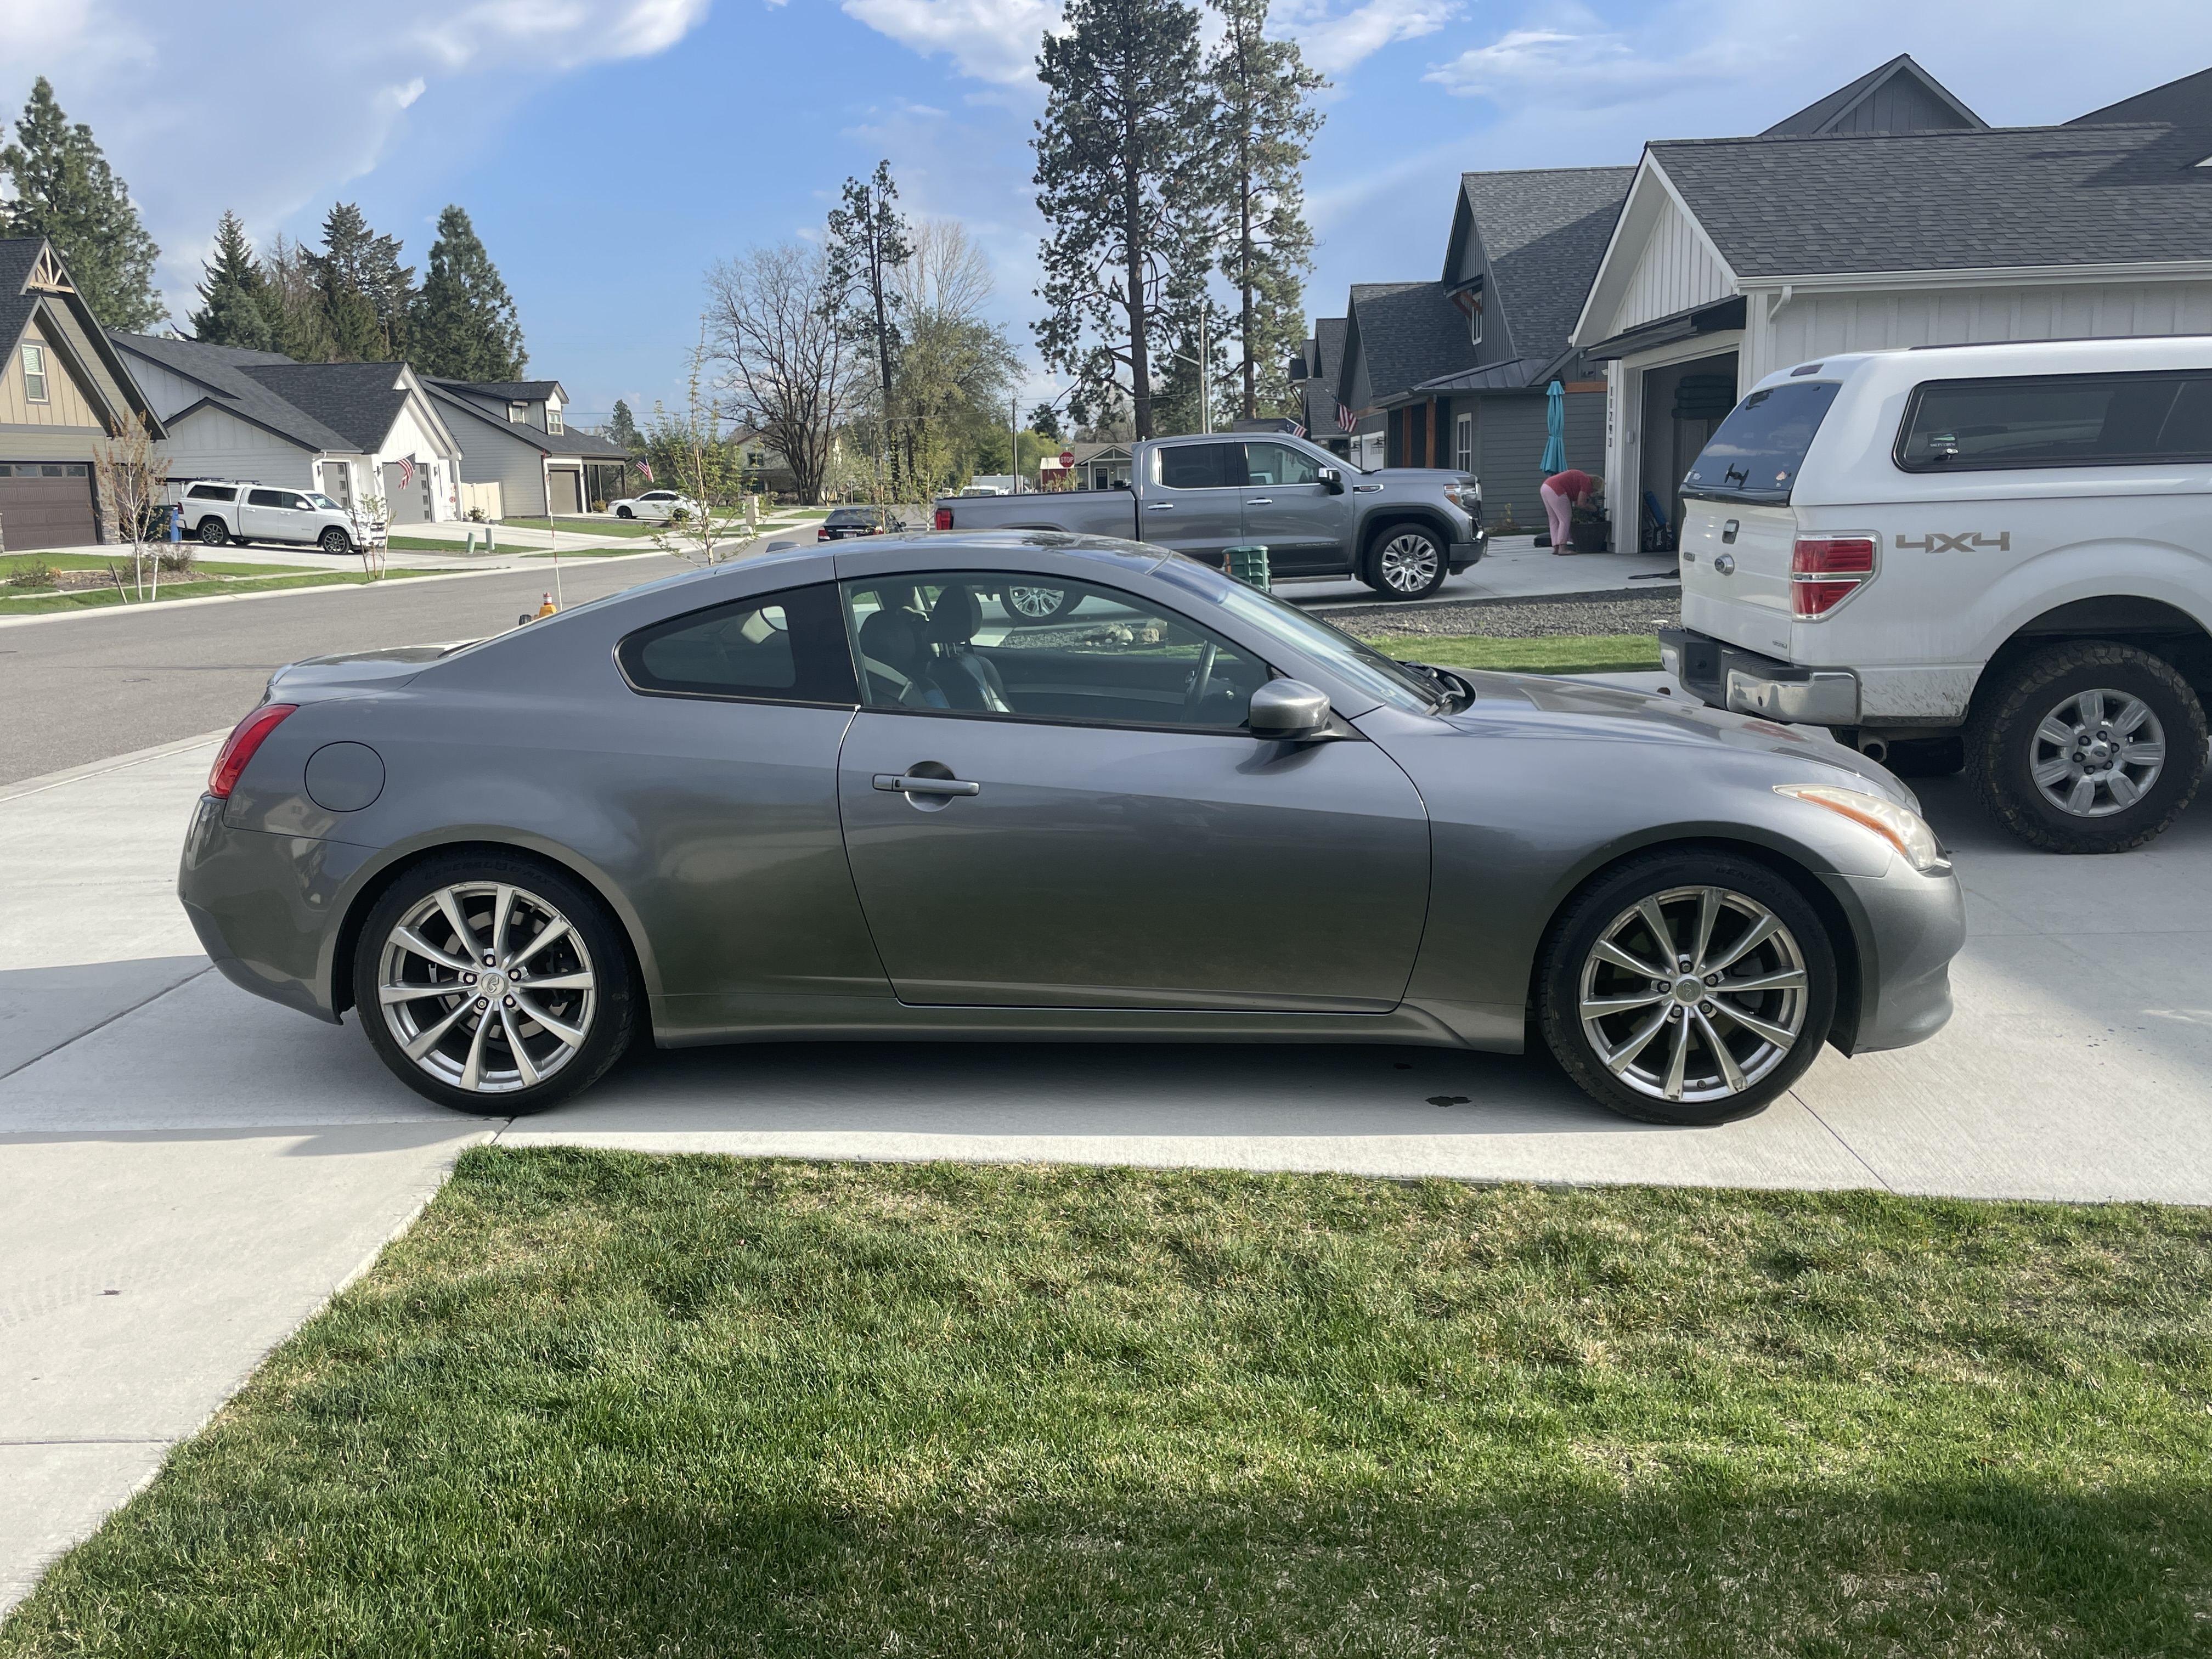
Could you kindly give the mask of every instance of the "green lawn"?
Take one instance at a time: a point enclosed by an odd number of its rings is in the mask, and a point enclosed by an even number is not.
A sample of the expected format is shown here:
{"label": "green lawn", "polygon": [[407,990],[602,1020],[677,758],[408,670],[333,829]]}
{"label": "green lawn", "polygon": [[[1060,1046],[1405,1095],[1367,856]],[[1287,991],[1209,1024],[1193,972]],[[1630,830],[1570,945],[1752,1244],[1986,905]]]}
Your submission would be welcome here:
{"label": "green lawn", "polygon": [[641,520],[625,520],[613,518],[549,520],[543,518],[510,518],[490,528],[495,529],[508,526],[539,530],[556,529],[562,532],[589,536],[648,537],[662,527],[658,523]]}
{"label": "green lawn", "polygon": [[[31,563],[43,563],[55,570],[105,570],[114,565],[128,573],[131,562],[128,550],[104,557],[95,556],[30,553],[0,556],[0,580],[9,580]],[[194,561],[196,571],[213,575],[267,574],[313,571],[318,567],[283,565],[276,566],[252,565],[201,559]]]}
{"label": "green lawn", "polygon": [[[276,574],[264,579],[202,581],[177,578],[165,573],[159,589],[158,601],[275,591],[310,586],[362,584],[370,580],[358,570],[337,570],[292,575]],[[67,592],[32,592],[18,596],[11,591],[0,592],[0,615],[38,614],[117,605],[125,602],[112,586]],[[393,568],[384,573],[388,577],[441,574]],[[137,604],[136,589],[126,573],[125,583]],[[259,570],[262,567],[229,567]]]}
{"label": "green lawn", "polygon": [[0,1628],[0,1655],[1129,1656],[1801,1656],[2203,1654],[2212,1632],[2212,1211],[1657,1190],[1590,1190],[1067,1168],[811,1164],[481,1148],[376,1268],[278,1351],[236,1400]]}
{"label": "green lawn", "polygon": [[1366,641],[1394,657],[1443,666],[1540,673],[1625,672],[1660,667],[1656,635],[1559,635],[1524,638],[1498,638],[1468,635],[1372,636]]}

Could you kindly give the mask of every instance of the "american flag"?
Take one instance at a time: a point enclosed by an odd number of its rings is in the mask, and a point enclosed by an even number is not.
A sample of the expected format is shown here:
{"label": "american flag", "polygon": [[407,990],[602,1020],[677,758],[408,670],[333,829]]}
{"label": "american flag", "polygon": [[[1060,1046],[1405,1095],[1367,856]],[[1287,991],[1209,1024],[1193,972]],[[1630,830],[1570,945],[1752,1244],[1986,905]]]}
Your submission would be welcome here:
{"label": "american flag", "polygon": [[411,486],[416,469],[416,465],[413,456],[404,458],[398,463],[399,470],[402,488]]}
{"label": "american flag", "polygon": [[1346,406],[1339,402],[1336,411],[1336,423],[1340,430],[1351,433],[1357,426],[1359,416]]}
{"label": "american flag", "polygon": [[636,465],[645,480],[648,483],[653,482],[653,474],[649,463],[641,459]]}
{"label": "american flag", "polygon": [[1291,423],[1291,434],[1303,438],[1309,434],[1303,424],[1292,420]]}

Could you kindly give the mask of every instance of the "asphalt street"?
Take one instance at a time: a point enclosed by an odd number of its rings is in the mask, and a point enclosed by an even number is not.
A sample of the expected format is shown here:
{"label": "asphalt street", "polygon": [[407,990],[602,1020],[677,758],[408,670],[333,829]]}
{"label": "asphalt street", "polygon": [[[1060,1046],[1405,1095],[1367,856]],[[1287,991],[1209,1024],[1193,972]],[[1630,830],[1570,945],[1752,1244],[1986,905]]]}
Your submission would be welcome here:
{"label": "asphalt street", "polygon": [[[271,670],[305,657],[406,644],[474,638],[512,627],[555,586],[550,563],[531,568],[248,597],[0,621],[0,693],[12,717],[0,727],[0,785],[228,726],[258,702]],[[677,557],[657,556],[563,562],[559,571],[562,596],[571,605],[693,568]]]}

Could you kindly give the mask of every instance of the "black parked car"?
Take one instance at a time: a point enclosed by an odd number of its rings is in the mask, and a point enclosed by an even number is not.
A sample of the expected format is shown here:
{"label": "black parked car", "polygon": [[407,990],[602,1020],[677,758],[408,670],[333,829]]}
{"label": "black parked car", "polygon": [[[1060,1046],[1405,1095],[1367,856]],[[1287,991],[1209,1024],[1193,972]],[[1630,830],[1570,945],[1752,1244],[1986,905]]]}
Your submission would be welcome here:
{"label": "black parked car", "polygon": [[817,541],[835,541],[855,538],[877,536],[905,527],[902,523],[892,518],[886,508],[871,506],[849,506],[835,508],[817,530]]}

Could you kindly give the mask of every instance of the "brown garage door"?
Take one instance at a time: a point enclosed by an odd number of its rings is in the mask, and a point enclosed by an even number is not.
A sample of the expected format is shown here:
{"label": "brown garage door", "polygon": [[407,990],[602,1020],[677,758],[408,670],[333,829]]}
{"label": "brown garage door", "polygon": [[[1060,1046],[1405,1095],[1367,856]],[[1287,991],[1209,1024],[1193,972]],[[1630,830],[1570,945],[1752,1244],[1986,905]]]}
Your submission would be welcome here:
{"label": "brown garage door", "polygon": [[0,463],[0,539],[10,553],[58,547],[91,545],[98,541],[88,463]]}
{"label": "brown garage door", "polygon": [[548,471],[552,502],[551,511],[556,514],[574,515],[581,511],[580,473],[572,470],[555,469]]}

